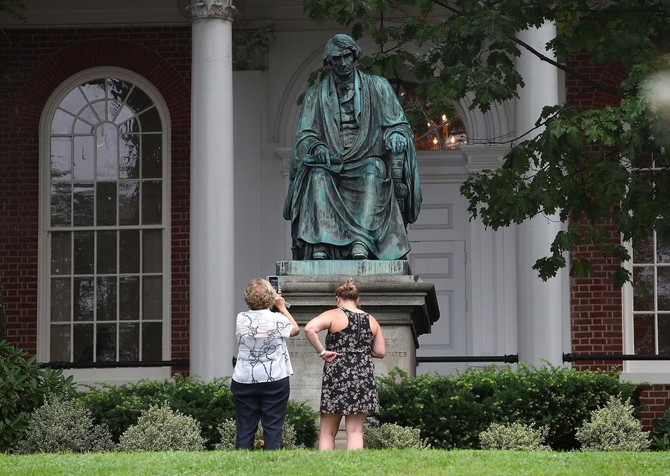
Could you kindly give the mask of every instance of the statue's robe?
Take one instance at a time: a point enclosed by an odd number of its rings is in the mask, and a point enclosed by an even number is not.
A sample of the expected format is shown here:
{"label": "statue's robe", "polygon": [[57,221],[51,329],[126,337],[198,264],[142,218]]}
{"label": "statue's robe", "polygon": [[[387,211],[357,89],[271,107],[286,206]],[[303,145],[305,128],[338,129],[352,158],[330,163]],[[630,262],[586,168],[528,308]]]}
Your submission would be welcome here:
{"label": "statue's robe", "polygon": [[[284,218],[290,221],[293,241],[294,259],[311,259],[311,251],[316,244],[332,245],[336,259],[346,259],[351,244],[358,242],[365,244],[372,254],[371,259],[390,260],[403,258],[410,250],[405,224],[415,222],[422,200],[412,132],[394,92],[386,79],[356,71],[354,82],[354,114],[359,128],[357,137],[350,148],[344,149],[340,137],[340,104],[332,75],[308,90],[305,96],[291,157],[289,187],[284,206]],[[407,142],[407,149],[403,163],[403,181],[409,192],[403,201],[403,212],[396,198],[391,171],[392,167],[390,152],[386,147],[390,135],[395,132],[402,134]],[[331,164],[306,165],[311,162],[313,149],[320,144],[327,146],[334,154]]]}

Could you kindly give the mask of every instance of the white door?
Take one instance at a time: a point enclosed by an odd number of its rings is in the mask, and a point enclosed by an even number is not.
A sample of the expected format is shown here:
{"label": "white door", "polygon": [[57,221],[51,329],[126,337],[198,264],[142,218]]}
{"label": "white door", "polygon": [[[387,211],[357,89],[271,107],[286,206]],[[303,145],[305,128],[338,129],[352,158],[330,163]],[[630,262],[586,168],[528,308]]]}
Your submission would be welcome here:
{"label": "white door", "polygon": [[[425,173],[422,178],[423,206],[417,222],[408,227],[412,250],[409,257],[412,274],[435,285],[440,312],[439,320],[433,325],[431,333],[420,336],[417,357],[463,356],[468,354],[468,343],[470,339],[468,334],[466,296],[466,261],[467,219],[466,202],[459,192],[460,182],[435,179]],[[436,371],[440,374],[448,374],[457,369],[465,369],[466,363],[420,363],[417,367],[417,374]]]}

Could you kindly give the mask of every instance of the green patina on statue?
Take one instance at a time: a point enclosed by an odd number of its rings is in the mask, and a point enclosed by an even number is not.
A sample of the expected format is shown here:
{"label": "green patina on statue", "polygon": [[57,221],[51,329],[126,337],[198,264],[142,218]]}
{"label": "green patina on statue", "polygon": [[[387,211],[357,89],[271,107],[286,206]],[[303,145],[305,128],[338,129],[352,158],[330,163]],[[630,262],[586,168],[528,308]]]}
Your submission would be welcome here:
{"label": "green patina on statue", "polygon": [[293,243],[293,258],[298,260],[357,259],[395,260],[404,258],[410,250],[406,226],[417,219],[422,199],[412,131],[393,90],[385,78],[363,73],[354,66],[363,52],[352,38],[338,33],[328,41],[323,54],[323,61],[331,66],[332,73],[306,93],[293,147],[290,168],[290,182],[283,213],[285,219],[290,220]]}

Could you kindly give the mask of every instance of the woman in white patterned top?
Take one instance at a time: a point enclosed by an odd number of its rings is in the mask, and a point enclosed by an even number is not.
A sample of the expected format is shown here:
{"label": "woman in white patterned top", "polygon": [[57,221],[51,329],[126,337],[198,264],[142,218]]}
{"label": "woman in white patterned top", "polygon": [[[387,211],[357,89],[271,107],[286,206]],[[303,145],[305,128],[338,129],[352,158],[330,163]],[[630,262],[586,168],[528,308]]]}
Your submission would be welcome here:
{"label": "woman in white patterned top", "polygon": [[[284,299],[276,292],[268,281],[261,279],[254,279],[248,285],[245,291],[244,298],[250,310],[238,313],[236,324],[236,337],[238,345],[238,353],[232,378],[231,389],[235,398],[237,435],[236,449],[252,449],[259,420],[263,423],[264,449],[280,449],[282,429],[285,418],[290,389],[289,378],[293,372],[286,342],[286,338],[298,335],[300,328],[287,309]],[[278,312],[270,310],[274,306]]]}

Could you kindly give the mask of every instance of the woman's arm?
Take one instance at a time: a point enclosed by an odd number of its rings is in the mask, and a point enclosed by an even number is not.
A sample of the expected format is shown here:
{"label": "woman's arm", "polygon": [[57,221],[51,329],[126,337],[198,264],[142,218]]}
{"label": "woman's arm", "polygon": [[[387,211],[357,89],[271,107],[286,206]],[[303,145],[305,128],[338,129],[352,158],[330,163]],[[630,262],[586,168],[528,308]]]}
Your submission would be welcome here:
{"label": "woman's arm", "polygon": [[299,325],[297,323],[286,307],[285,299],[280,295],[275,296],[275,306],[278,312],[285,316],[291,323],[292,327],[290,334],[291,337],[298,335],[300,331]]}
{"label": "woman's arm", "polygon": [[374,317],[370,316],[371,328],[374,337],[371,348],[371,355],[373,358],[377,358],[381,359],[385,357],[386,349],[385,345],[385,341],[381,327],[377,322]]}
{"label": "woman's arm", "polygon": [[323,346],[318,336],[318,333],[329,328],[332,322],[333,316],[337,314],[338,310],[329,310],[310,320],[305,326],[305,336],[314,349],[317,354],[326,361],[330,362],[338,355],[337,352],[327,351]]}

